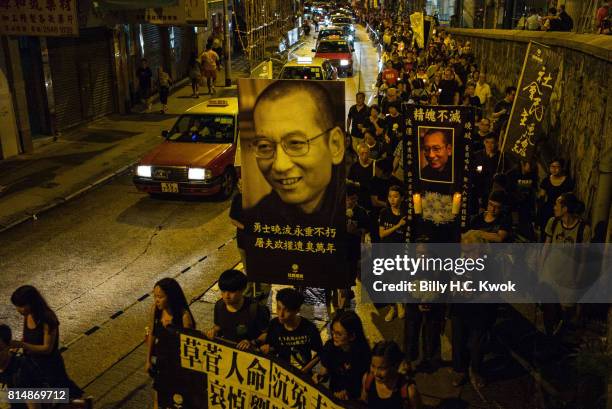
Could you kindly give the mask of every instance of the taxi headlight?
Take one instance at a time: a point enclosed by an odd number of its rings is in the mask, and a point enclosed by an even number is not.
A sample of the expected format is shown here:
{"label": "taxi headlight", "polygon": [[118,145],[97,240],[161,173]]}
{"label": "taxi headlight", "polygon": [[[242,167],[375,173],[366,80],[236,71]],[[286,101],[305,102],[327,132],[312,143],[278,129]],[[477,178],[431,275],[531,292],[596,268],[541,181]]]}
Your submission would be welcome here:
{"label": "taxi headlight", "polygon": [[206,169],[200,168],[189,168],[188,171],[188,179],[193,180],[203,180],[210,179],[211,175],[211,171]]}
{"label": "taxi headlight", "polygon": [[150,166],[142,165],[138,165],[136,170],[137,176],[142,177],[151,178],[152,171],[152,167]]}
{"label": "taxi headlight", "polygon": [[348,66],[349,64],[349,60],[344,60],[344,59],[340,61],[340,65],[343,66]]}

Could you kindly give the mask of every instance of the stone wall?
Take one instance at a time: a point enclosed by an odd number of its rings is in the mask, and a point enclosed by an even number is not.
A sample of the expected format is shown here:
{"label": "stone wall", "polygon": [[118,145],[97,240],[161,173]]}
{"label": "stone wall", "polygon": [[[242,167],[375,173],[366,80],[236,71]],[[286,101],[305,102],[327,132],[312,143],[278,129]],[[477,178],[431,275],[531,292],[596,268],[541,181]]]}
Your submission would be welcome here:
{"label": "stone wall", "polygon": [[447,29],[457,38],[470,41],[479,66],[487,75],[488,82],[492,87],[496,100],[502,97],[506,86],[517,86],[528,42],[535,41],[550,46],[563,57],[559,80],[556,84],[550,106],[543,121],[545,138],[538,150],[538,160],[544,164],[554,156],[561,156],[568,160],[571,175],[577,182],[577,194],[586,204],[587,216],[591,216],[600,175],[599,169],[600,161],[609,160],[612,147],[612,115],[610,87],[612,68],[612,39],[608,36],[503,30]]}

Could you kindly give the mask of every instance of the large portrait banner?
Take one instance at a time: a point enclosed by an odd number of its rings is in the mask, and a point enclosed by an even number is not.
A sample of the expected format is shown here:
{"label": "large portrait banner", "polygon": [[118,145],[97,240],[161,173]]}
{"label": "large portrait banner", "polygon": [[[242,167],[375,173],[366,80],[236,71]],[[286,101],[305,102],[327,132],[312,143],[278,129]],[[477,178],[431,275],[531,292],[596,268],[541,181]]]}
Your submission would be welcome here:
{"label": "large portrait banner", "polygon": [[410,237],[411,241],[447,242],[456,240],[467,222],[467,206],[469,187],[469,169],[471,132],[474,126],[474,113],[472,108],[459,106],[409,106],[407,113],[408,136],[404,139],[404,163],[408,193],[412,199],[409,203]]}
{"label": "large portrait banner", "polygon": [[163,372],[163,377],[159,381],[158,392],[162,408],[199,409],[282,409],[289,408],[312,409],[335,409],[356,407],[349,404],[338,404],[327,391],[311,383],[307,375],[302,374],[296,369],[274,359],[254,352],[239,350],[220,340],[209,340],[197,331],[186,330],[175,333],[176,340],[172,343],[174,350],[163,351],[170,359],[173,370]]}
{"label": "large portrait banner", "polygon": [[246,269],[249,279],[258,282],[299,285],[329,288],[344,288],[350,284],[345,242],[346,220],[345,186],[344,83],[331,81],[239,79],[240,134],[245,235]]}

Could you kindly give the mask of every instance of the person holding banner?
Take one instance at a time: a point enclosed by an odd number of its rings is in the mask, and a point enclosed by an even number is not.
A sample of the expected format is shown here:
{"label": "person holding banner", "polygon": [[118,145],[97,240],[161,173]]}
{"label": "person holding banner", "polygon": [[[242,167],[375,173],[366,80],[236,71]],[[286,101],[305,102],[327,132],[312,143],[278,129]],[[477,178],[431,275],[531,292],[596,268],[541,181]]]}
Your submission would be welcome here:
{"label": "person holding banner", "polygon": [[328,340],[324,346],[321,356],[321,370],[313,375],[313,381],[317,383],[322,382],[328,375],[330,379],[329,389],[337,399],[344,400],[357,399],[361,396],[362,382],[363,377],[369,369],[371,356],[370,348],[366,338],[361,320],[353,310],[338,312],[334,317],[331,324],[331,331],[332,339]]}
{"label": "person holding banner", "polygon": [[304,301],[303,295],[291,288],[283,288],[277,292],[276,298],[277,304],[277,317],[271,321],[264,337],[260,337],[265,343],[259,348],[263,353],[276,355],[280,359],[298,368],[304,373],[308,373],[319,360],[313,360],[312,351],[320,354],[323,348],[321,337],[317,327],[309,320],[299,315],[300,309]]}
{"label": "person holding banner", "polygon": [[172,355],[179,349],[178,340],[175,334],[175,330],[186,328],[195,329],[196,324],[182,289],[175,279],[167,277],[158,281],[154,287],[154,303],[152,311],[152,333],[146,332],[147,356],[145,369],[153,379],[154,399],[154,409],[165,405],[161,395],[166,385],[162,384],[163,374],[173,370],[173,360]]}
{"label": "person holding banner", "polygon": [[269,309],[243,294],[247,286],[247,276],[239,270],[225,270],[219,278],[218,283],[222,298],[215,303],[213,319],[214,326],[205,333],[209,339],[220,337],[232,342],[237,342],[237,349],[244,350],[260,345],[260,336],[266,332],[270,319]]}

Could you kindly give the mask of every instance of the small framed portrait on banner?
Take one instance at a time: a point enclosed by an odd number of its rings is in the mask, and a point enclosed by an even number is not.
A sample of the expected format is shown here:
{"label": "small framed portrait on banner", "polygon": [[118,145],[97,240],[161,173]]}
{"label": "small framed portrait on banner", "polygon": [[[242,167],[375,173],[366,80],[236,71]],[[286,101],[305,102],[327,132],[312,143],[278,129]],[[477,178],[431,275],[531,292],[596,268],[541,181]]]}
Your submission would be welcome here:
{"label": "small framed portrait on banner", "polygon": [[454,128],[439,127],[433,126],[418,126],[419,178],[424,181],[438,183],[454,183],[454,160],[455,132]]}

